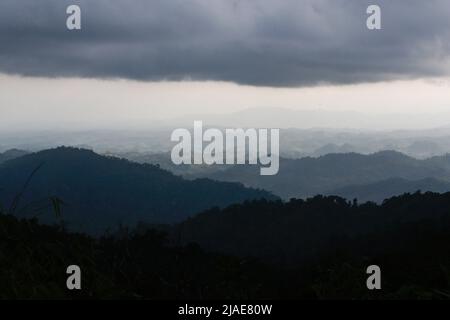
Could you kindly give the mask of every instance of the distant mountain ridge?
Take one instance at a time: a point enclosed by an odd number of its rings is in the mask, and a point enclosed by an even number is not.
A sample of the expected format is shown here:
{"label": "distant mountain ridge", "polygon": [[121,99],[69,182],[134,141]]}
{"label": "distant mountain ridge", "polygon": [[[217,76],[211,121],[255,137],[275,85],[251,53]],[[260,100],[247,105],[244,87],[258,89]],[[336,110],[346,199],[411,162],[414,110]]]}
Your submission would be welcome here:
{"label": "distant mountain ridge", "polygon": [[[450,154],[422,160],[418,160],[394,151],[385,151],[367,155],[353,153],[341,154],[329,154],[317,158],[281,159],[279,174],[274,176],[260,176],[258,170],[252,166],[223,166],[207,168],[196,166],[180,167],[176,173],[185,176],[188,180],[162,169],[158,165],[140,164],[109,156],[105,157],[88,150],[63,147],[21,156],[19,151],[7,152],[20,157],[0,163],[0,201],[5,207],[9,204],[27,179],[32,170],[40,164],[44,164],[35,176],[21,201],[21,205],[56,195],[67,203],[63,208],[64,218],[81,229],[95,227],[115,227],[119,224],[134,224],[140,221],[148,223],[169,223],[178,222],[199,212],[214,206],[224,207],[231,204],[260,198],[275,199],[277,195],[285,199],[310,197],[318,194],[335,195],[352,200],[356,198],[359,202],[374,201],[381,203],[385,199],[408,192],[412,193],[418,190],[443,193],[450,190]],[[144,163],[148,160],[162,163],[161,167],[171,169],[172,165],[167,162],[167,154],[153,157],[141,157],[137,153],[134,157]]]}
{"label": "distant mountain ridge", "polygon": [[[133,163],[123,159],[101,156],[89,150],[62,147],[23,156],[0,164],[0,202],[5,206],[11,203],[15,196],[20,190],[32,171],[42,163],[42,166],[33,177],[21,201],[22,206],[53,195],[61,198],[66,204],[63,209],[63,217],[72,227],[96,232],[106,228],[115,228],[120,224],[131,225],[141,221],[149,223],[171,223],[180,221],[198,212],[214,206],[221,207],[246,200],[263,198],[276,199],[273,195],[265,191],[246,188],[239,183],[226,183],[203,179],[188,181],[154,165]],[[53,221],[48,214],[41,217]]]}
{"label": "distant mountain ridge", "polygon": [[[286,158],[299,158],[309,156],[319,156],[331,153],[343,153],[354,152],[364,154],[369,154],[385,150],[394,150],[419,159],[423,159],[450,153],[450,127],[435,128],[427,130],[416,130],[372,131],[352,129],[334,129],[326,128],[304,129],[288,128],[280,130],[280,155]],[[169,125],[143,130],[97,130],[73,132],[59,131],[38,131],[1,133],[0,138],[0,150],[15,148],[33,151],[43,150],[57,147],[62,145],[92,149],[99,153],[106,154],[146,153],[151,154],[170,152],[174,144],[170,139],[171,132],[177,128],[192,128],[193,122],[189,122]],[[203,119],[204,127],[215,127],[214,123],[202,117],[194,117],[193,120]],[[232,121],[226,127],[220,126],[216,128],[240,128],[239,122]],[[250,127],[259,127],[256,124]]]}
{"label": "distant mountain ridge", "polygon": [[[359,186],[376,183],[393,178],[397,178],[411,181],[432,178],[444,181],[450,181],[450,157],[443,156],[423,160],[419,160],[394,151],[383,151],[368,155],[354,153],[338,154],[329,154],[315,158],[309,157],[298,159],[280,159],[280,169],[278,175],[261,177],[253,166],[235,166],[209,174],[208,177],[220,181],[233,181],[240,182],[247,186],[265,189],[283,198],[288,199],[292,197],[301,198],[322,194],[326,194],[350,186]],[[386,194],[387,198],[393,194]]]}
{"label": "distant mountain ridge", "polygon": [[405,193],[413,193],[419,191],[426,191],[438,193],[445,193],[450,191],[450,182],[440,180],[433,178],[429,178],[413,181],[400,178],[391,178],[386,180],[364,185],[352,185],[333,190],[327,193],[329,195],[334,195],[343,197],[349,199],[356,199],[360,202],[373,201],[380,203],[386,199],[395,196],[401,195]]}
{"label": "distant mountain ridge", "polygon": [[21,157],[22,156],[29,154],[29,152],[23,150],[17,149],[9,149],[2,153],[0,153],[0,164],[6,161]]}

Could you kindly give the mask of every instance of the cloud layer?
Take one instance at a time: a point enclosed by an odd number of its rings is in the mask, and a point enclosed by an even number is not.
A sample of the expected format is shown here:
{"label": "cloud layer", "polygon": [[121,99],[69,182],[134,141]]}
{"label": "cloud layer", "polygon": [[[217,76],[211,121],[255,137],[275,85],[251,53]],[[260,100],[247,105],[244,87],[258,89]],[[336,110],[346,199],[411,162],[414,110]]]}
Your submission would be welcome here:
{"label": "cloud layer", "polygon": [[[95,0],[68,1],[64,0],[1,0],[0,5],[0,72],[30,76],[61,77],[120,78],[148,81],[175,80],[215,80],[262,86],[309,86],[324,83],[341,84],[443,76],[450,76],[450,2],[446,0],[287,0],[283,1],[267,0],[129,0],[125,1]],[[66,27],[66,6],[77,3],[82,9],[82,31],[68,31]],[[382,7],[382,31],[369,31],[366,27],[366,7],[375,3]]]}

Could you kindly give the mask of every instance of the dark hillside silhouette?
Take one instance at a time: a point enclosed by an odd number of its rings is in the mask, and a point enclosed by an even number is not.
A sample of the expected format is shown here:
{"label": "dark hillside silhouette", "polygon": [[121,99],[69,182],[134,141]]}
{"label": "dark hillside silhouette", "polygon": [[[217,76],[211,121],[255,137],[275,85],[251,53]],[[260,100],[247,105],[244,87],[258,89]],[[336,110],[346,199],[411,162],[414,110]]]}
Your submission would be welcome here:
{"label": "dark hillside silhouette", "polygon": [[[196,243],[211,250],[242,256],[254,256],[279,263],[291,264],[301,261],[314,261],[319,258],[322,252],[333,249],[340,238],[347,241],[371,234],[379,235],[395,228],[402,228],[412,224],[428,223],[428,221],[438,226],[448,224],[450,220],[450,194],[416,193],[391,198],[378,205],[369,202],[361,204],[333,196],[326,197],[318,196],[305,200],[293,199],[286,203],[281,202],[257,201],[234,205],[223,209],[212,209],[188,219],[173,230],[174,239],[180,239],[181,243]],[[386,240],[380,238],[380,243],[375,243],[373,248],[369,246],[363,250],[380,248],[381,252],[395,247],[395,243],[384,245]]]}
{"label": "dark hillside silhouette", "polygon": [[80,149],[62,147],[31,154],[5,162],[0,165],[0,201],[6,206],[10,204],[35,167],[41,166],[29,185],[21,200],[22,206],[33,204],[32,209],[28,207],[26,211],[16,210],[17,214],[22,214],[29,217],[38,214],[43,221],[53,221],[51,215],[30,210],[43,206],[41,202],[52,196],[57,196],[66,204],[63,208],[63,217],[70,229],[95,232],[101,232],[108,228],[114,228],[121,224],[132,226],[140,221],[151,223],[169,223],[178,222],[193,214],[214,206],[224,206],[246,200],[263,198],[276,199],[268,192],[246,188],[237,183],[226,183],[203,179],[189,181],[174,175],[153,165],[133,163],[122,159],[101,156],[91,151]]}
{"label": "dark hillside silhouette", "polygon": [[[307,202],[297,200],[288,203],[260,201],[207,212],[183,224],[185,232],[191,231],[190,240],[196,240],[202,244],[169,244],[161,232],[141,228],[137,233],[123,228],[113,235],[107,235],[96,239],[80,234],[69,233],[61,227],[44,226],[31,219],[22,220],[0,213],[0,298],[42,298],[82,298],[86,299],[111,298],[144,299],[293,299],[450,299],[450,216],[449,211],[450,195],[413,194],[387,200],[382,206],[349,204],[341,199],[317,197]],[[71,264],[79,264],[83,273],[82,291],[72,292],[66,289],[66,267]],[[372,264],[380,265],[382,272],[382,290],[370,291],[366,288],[366,267]],[[217,251],[235,252],[238,256],[226,255]],[[274,261],[275,256],[284,258]],[[260,257],[253,259],[249,254]]]}

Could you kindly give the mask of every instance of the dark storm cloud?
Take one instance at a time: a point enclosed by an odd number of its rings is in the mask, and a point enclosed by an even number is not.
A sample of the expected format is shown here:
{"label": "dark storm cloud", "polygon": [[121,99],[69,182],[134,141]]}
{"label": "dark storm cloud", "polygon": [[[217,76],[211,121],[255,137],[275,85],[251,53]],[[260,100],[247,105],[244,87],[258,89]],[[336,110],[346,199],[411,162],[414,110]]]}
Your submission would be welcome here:
{"label": "dark storm cloud", "polygon": [[[446,0],[327,0],[287,0],[283,1],[223,0],[87,0],[83,1],[47,0],[1,0],[0,5],[0,72],[33,76],[64,77],[123,78],[154,81],[167,80],[225,80],[243,84],[277,86],[303,86],[324,83],[353,83],[448,75],[450,70],[450,2]],[[67,31],[66,26],[66,6],[77,3],[82,8],[82,31]],[[366,9],[369,4],[379,4],[382,9],[382,31],[369,31],[366,27]]]}

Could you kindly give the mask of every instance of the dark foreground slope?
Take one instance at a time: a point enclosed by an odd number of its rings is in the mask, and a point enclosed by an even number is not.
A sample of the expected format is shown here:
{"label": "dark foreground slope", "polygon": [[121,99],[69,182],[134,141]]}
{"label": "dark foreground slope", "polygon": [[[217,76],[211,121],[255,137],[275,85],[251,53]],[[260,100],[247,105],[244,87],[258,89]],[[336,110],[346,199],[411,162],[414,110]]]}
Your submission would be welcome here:
{"label": "dark foreground slope", "polygon": [[19,215],[24,214],[28,216],[39,215],[44,221],[50,216],[44,212],[49,197],[57,196],[66,204],[62,207],[63,217],[70,227],[77,230],[92,231],[103,230],[107,227],[114,228],[120,224],[132,225],[139,221],[151,223],[169,223],[178,222],[195,213],[213,206],[221,207],[244,200],[265,198],[274,199],[268,192],[246,188],[239,184],[218,182],[205,179],[187,181],[155,166],[134,163],[124,160],[101,156],[91,151],[71,148],[58,148],[28,155],[0,164],[0,202],[8,206],[21,191],[23,186],[34,169],[41,166],[34,175],[22,196],[14,213]]}
{"label": "dark foreground slope", "polygon": [[[208,249],[241,256],[256,256],[268,261],[290,265],[298,263],[318,261],[326,250],[331,252],[339,245],[344,244],[362,255],[374,253],[392,252],[398,246],[403,250],[414,250],[414,244],[421,236],[421,229],[430,225],[442,228],[450,226],[450,194],[416,193],[392,198],[385,201],[380,205],[373,203],[358,204],[349,202],[341,198],[317,196],[307,200],[292,200],[286,203],[280,202],[256,201],[220,209],[210,210],[191,218],[180,224],[173,231],[173,237],[184,243],[195,242]],[[368,241],[371,236],[378,238],[374,244]],[[444,245],[450,250],[450,242]],[[405,234],[400,233],[404,230],[410,230]],[[402,237],[407,236],[409,243]],[[417,227],[417,233],[413,230]]]}
{"label": "dark foreground slope", "polygon": [[[246,299],[250,298],[349,299],[395,299],[400,298],[421,299],[425,298],[450,299],[450,227],[449,216],[442,207],[448,209],[450,195],[413,195],[391,200],[382,210],[373,208],[373,215],[367,212],[368,223],[378,225],[362,233],[353,232],[341,233],[321,249],[313,238],[304,236],[307,229],[310,235],[329,222],[335,222],[337,230],[349,229],[356,216],[369,209],[365,206],[353,208],[354,212],[345,211],[337,221],[335,210],[344,207],[342,203],[332,203],[327,199],[316,199],[310,204],[312,210],[308,215],[316,214],[322,219],[320,224],[304,217],[301,228],[295,216],[303,216],[294,210],[299,204],[257,203],[229,208],[214,216],[223,222],[222,230],[212,216],[207,224],[204,215],[197,217],[221,235],[229,250],[237,251],[238,241],[247,249],[250,242],[271,253],[273,247],[286,248],[281,254],[296,256],[296,252],[288,249],[294,247],[314,253],[316,258],[310,261],[293,259],[289,265],[276,263],[262,258],[258,261],[247,257],[234,257],[218,253],[206,252],[197,245],[168,245],[161,233],[152,230],[133,233],[123,230],[115,236],[108,236],[96,239],[84,235],[68,233],[61,228],[38,225],[34,220],[18,220],[14,217],[0,214],[0,298],[111,298],[194,299],[225,298]],[[72,264],[78,264],[82,271],[82,291],[72,293],[66,289],[66,267]],[[382,291],[369,291],[366,287],[366,267],[373,264],[380,265],[382,273]],[[217,246],[217,237],[200,229],[204,247],[208,238]],[[265,227],[267,215],[272,215],[272,228]],[[249,221],[258,213],[262,221],[257,223]],[[236,228],[241,222],[245,227],[238,227],[236,231],[230,230],[230,220]],[[377,214],[381,214],[383,223],[374,223]],[[417,213],[429,211],[429,218]],[[276,218],[276,211],[284,218]],[[334,227],[328,226],[329,234]],[[268,239],[262,237],[265,232]],[[406,212],[411,211],[411,218]]]}
{"label": "dark foreground slope", "polygon": [[[139,235],[128,233],[123,229],[119,238],[110,236],[96,239],[83,235],[68,233],[61,228],[41,225],[34,220],[19,220],[14,217],[0,214],[0,299],[63,299],[68,298],[101,299],[123,298],[128,299],[172,299],[233,298],[266,297],[277,291],[274,287],[278,285],[270,279],[277,276],[261,264],[223,255],[206,253],[197,246],[177,247],[167,247],[162,234],[151,230]],[[74,264],[79,265],[82,273],[81,291],[69,291],[66,286],[66,268]]]}

